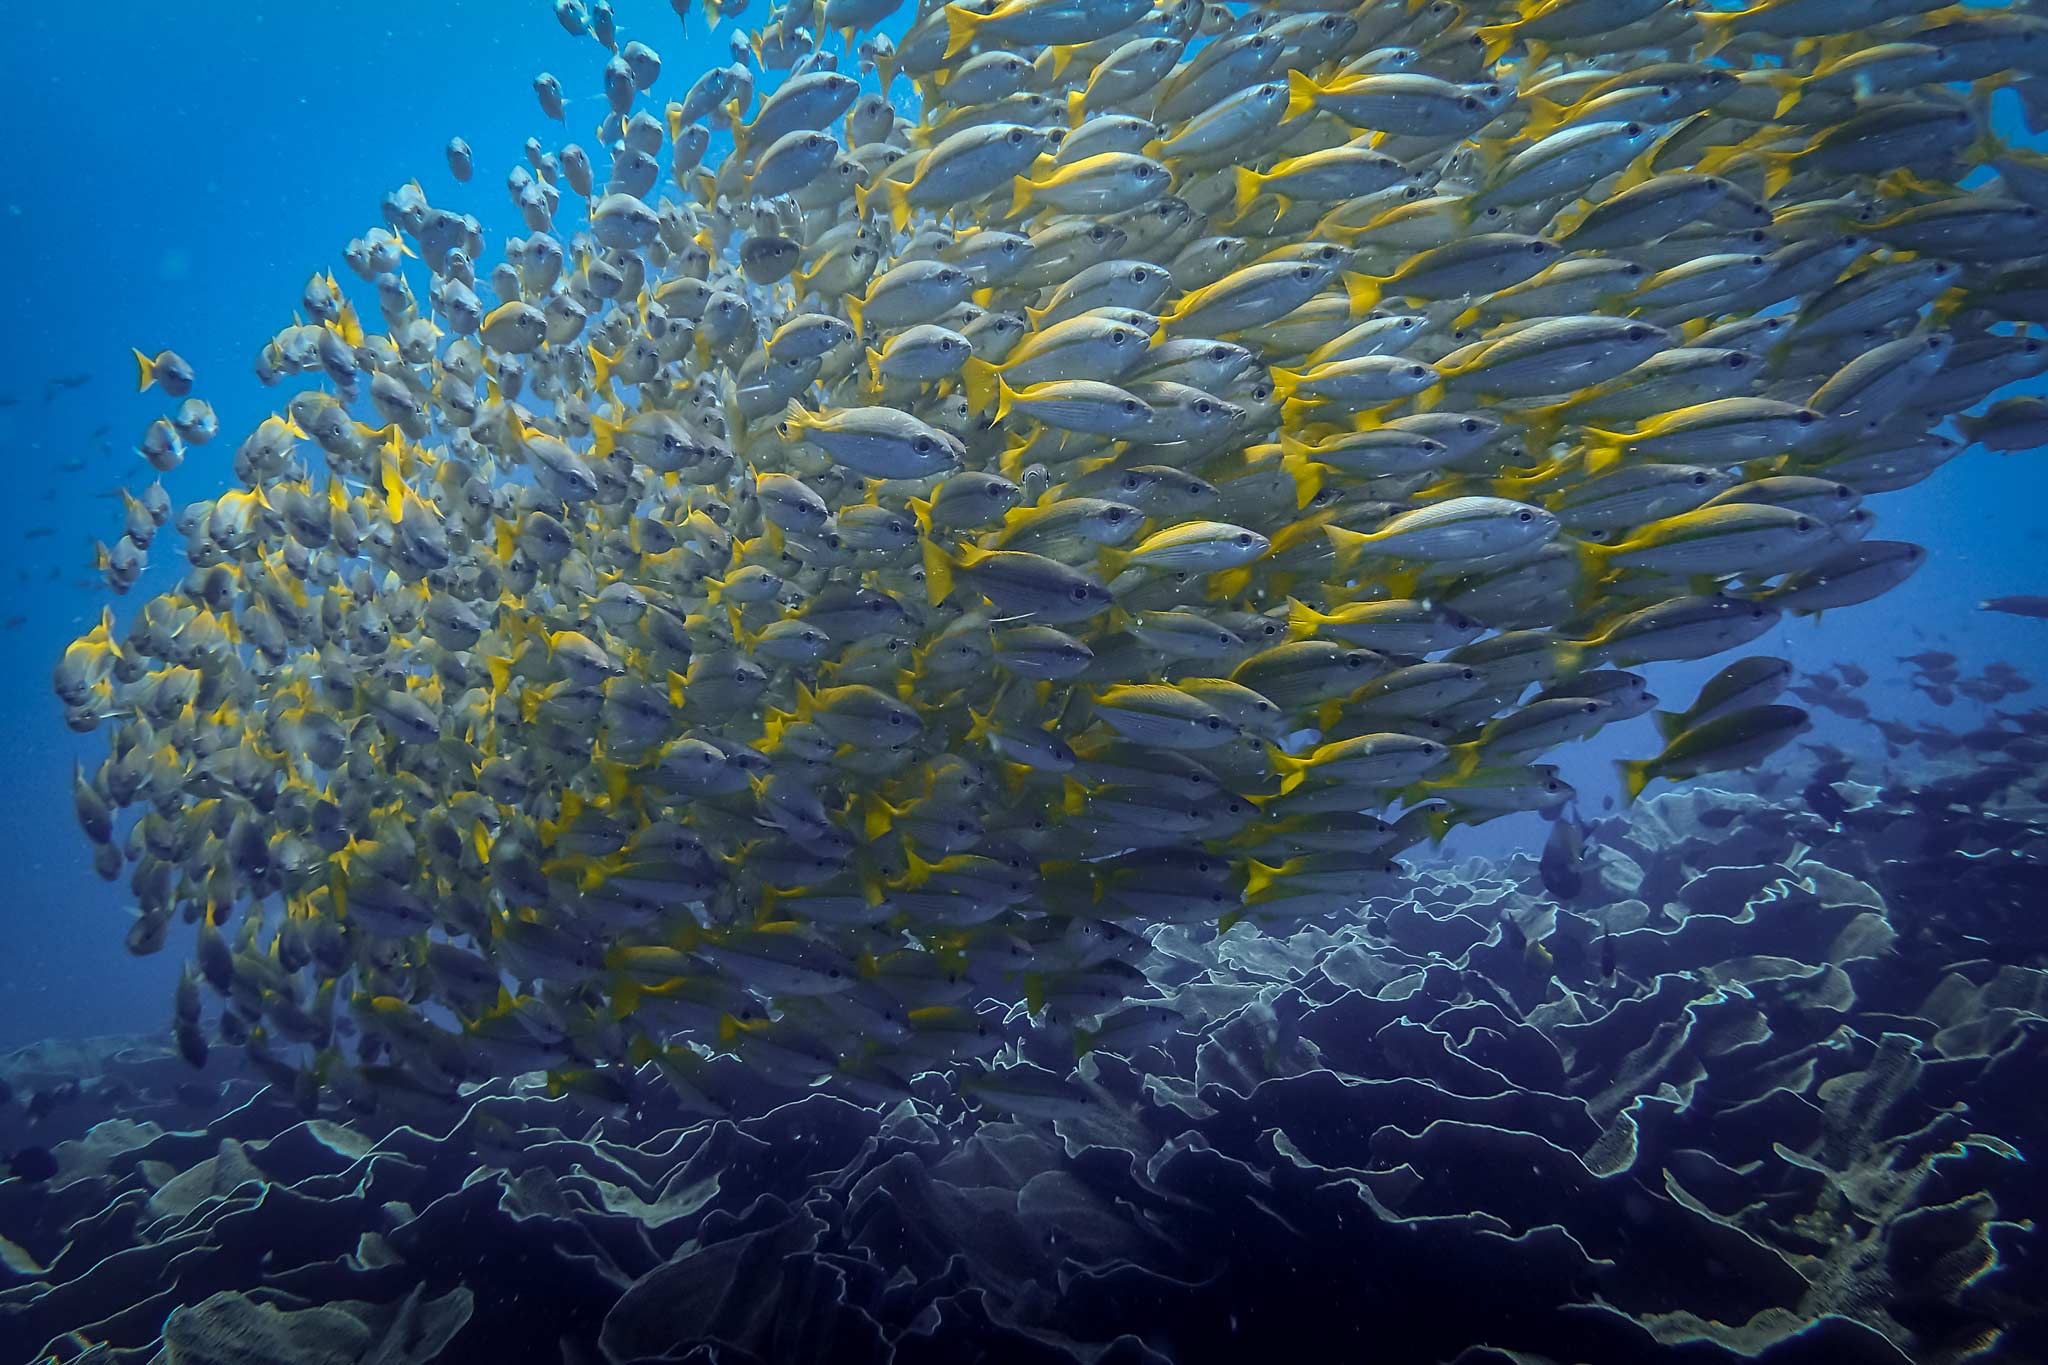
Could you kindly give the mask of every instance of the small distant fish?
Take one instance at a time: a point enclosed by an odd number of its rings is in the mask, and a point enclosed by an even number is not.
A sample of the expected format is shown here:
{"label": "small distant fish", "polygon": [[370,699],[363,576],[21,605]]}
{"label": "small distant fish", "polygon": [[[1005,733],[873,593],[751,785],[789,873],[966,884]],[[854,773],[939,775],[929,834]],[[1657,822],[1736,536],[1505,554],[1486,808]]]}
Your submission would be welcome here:
{"label": "small distant fish", "polygon": [[28,529],[23,535],[23,540],[36,540],[46,538],[54,534],[54,528],[47,525],[38,525]]}
{"label": "small distant fish", "polygon": [[196,379],[191,364],[174,351],[166,349],[152,357],[137,349],[133,351],[138,367],[138,391],[145,391],[154,384],[160,386],[172,397],[181,398],[188,396]]}
{"label": "small distant fish", "polygon": [[43,400],[46,404],[52,401],[59,391],[79,389],[92,381],[91,373],[78,373],[54,377],[46,383]]}
{"label": "small distant fish", "polygon": [[2010,595],[1982,600],[1979,604],[1979,609],[2038,619],[2048,619],[2048,596],[2038,595]]}

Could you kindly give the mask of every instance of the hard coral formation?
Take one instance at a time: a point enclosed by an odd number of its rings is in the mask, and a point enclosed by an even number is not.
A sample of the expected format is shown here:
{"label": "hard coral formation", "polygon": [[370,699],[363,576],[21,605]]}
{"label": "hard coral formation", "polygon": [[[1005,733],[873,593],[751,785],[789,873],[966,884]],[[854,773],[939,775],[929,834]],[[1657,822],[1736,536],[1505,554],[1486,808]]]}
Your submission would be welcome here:
{"label": "hard coral formation", "polygon": [[[2048,1206],[2038,1164],[2023,1159],[2048,1073],[2048,971],[1938,950],[1970,932],[1970,903],[1944,903],[1940,936],[1880,889],[1896,871],[1856,829],[1745,794],[1701,790],[1663,797],[1598,828],[1583,890],[1559,904],[1526,857],[1435,868],[1412,891],[1279,937],[1158,930],[1145,970],[1184,1024],[1156,1047],[1061,1057],[1047,1036],[1021,1031],[1010,1060],[1067,1079],[1060,1119],[1000,1122],[928,1076],[917,1100],[866,1109],[837,1095],[781,1091],[727,1058],[733,1117],[704,1122],[678,1109],[597,1120],[517,1079],[481,1088],[452,1130],[375,1130],[307,1120],[275,1094],[229,1081],[231,1109],[204,1127],[178,1063],[132,1042],[16,1055],[3,1068],[18,1094],[74,1088],[38,1125],[68,1131],[53,1180],[0,1182],[0,1336],[61,1360],[714,1362],[1235,1361],[1298,1349],[1312,1358],[1498,1365],[1552,1362],[1943,1362],[2044,1359],[2048,1295],[2032,1211]],[[1881,812],[1888,797],[1864,788],[1855,810]]]}

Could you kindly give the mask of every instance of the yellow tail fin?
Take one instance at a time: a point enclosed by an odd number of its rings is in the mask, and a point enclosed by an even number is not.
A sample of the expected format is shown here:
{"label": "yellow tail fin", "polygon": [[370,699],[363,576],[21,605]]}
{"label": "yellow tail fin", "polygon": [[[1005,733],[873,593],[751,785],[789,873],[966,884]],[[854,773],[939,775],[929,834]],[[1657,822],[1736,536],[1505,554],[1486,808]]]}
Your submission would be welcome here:
{"label": "yellow tail fin", "polygon": [[952,593],[954,564],[943,546],[928,538],[921,543],[928,598],[931,605],[936,606],[945,600]]}
{"label": "yellow tail fin", "polygon": [[1324,531],[1334,547],[1339,568],[1347,571],[1367,552],[1372,538],[1367,534],[1336,526],[1326,526]]}
{"label": "yellow tail fin", "polygon": [[1378,278],[1355,272],[1346,271],[1341,273],[1347,292],[1351,314],[1354,319],[1361,318],[1368,314],[1377,306],[1382,295],[1383,282]]}
{"label": "yellow tail fin", "polygon": [[1322,90],[1312,79],[1297,69],[1290,69],[1288,73],[1289,103],[1285,116],[1285,121],[1290,121],[1312,110]]}
{"label": "yellow tail fin", "polygon": [[948,42],[943,59],[950,62],[953,57],[974,41],[979,27],[985,20],[985,16],[974,14],[958,4],[949,4],[946,9],[946,17],[948,32]]}
{"label": "yellow tail fin", "polygon": [[975,411],[987,411],[998,399],[999,374],[994,365],[977,357],[969,357],[964,363],[961,371],[966,397],[970,408]]}
{"label": "yellow tail fin", "polygon": [[1235,217],[1240,219],[1244,217],[1259,195],[1262,181],[1260,175],[1249,167],[1239,166],[1235,168],[1236,193],[1235,206]]}

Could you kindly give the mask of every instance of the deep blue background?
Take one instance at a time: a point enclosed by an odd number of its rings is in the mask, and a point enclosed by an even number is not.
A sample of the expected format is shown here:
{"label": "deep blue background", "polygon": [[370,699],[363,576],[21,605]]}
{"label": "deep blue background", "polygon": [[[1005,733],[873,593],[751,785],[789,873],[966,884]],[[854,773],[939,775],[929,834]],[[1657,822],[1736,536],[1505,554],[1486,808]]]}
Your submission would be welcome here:
{"label": "deep blue background", "polygon": [[[0,552],[0,850],[0,1047],[48,1035],[163,1027],[177,963],[190,948],[182,927],[160,957],[139,961],[125,954],[123,889],[97,880],[71,814],[68,780],[74,755],[97,762],[105,740],[68,734],[48,683],[64,643],[91,624],[107,594],[90,570],[92,540],[117,538],[121,506],[108,491],[150,479],[132,444],[169,406],[158,391],[137,395],[129,347],[179,349],[221,417],[222,434],[165,481],[177,505],[227,487],[234,444],[293,390],[259,387],[250,364],[266,337],[290,320],[308,275],[331,268],[374,326],[374,298],[340,261],[343,243],[380,222],[379,196],[415,176],[433,201],[481,216],[496,244],[520,229],[502,185],[527,136],[593,145],[604,50],[562,33],[545,0],[448,0],[390,5],[301,0],[268,8],[219,0],[171,6],[110,1],[91,5],[9,5],[0,52],[0,267],[9,272],[0,368],[0,432],[7,511]],[[1921,575],[1886,600],[1818,623],[1794,622],[1758,645],[1812,665],[1853,658],[1878,676],[1869,693],[1883,715],[1974,720],[1967,702],[1941,714],[1902,687],[1888,660],[1929,645],[1954,650],[1974,666],[2001,656],[2036,674],[2048,656],[2048,624],[1976,612],[1983,595],[2048,591],[2040,459],[1972,452],[1917,488],[1875,499],[1883,536],[1919,540],[1934,552]],[[655,107],[728,52],[694,20],[687,39],[665,0],[615,0],[622,39],[640,37],[665,58]],[[1613,787],[1606,759],[1656,747],[1642,720],[1563,760],[1593,813]],[[1453,836],[1452,851],[1490,851],[1541,838],[1542,827],[1525,819]],[[567,129],[542,117],[529,85],[540,69],[554,70],[571,98]],[[153,554],[158,566],[116,610],[123,618],[180,564],[176,534],[167,531]],[[441,147],[454,134],[472,143],[478,173],[466,188],[448,174]],[[1705,667],[1653,671],[1667,704],[1684,705]],[[1822,719],[1823,735],[1867,750],[1871,732]],[[92,382],[44,401],[50,379],[80,372]]]}

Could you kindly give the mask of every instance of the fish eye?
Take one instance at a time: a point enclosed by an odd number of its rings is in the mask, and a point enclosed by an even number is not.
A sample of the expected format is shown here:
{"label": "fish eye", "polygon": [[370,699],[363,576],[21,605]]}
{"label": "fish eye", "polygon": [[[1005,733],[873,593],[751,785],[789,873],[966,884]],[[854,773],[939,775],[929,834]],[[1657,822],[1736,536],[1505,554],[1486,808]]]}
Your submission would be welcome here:
{"label": "fish eye", "polygon": [[1136,490],[1142,486],[1142,481],[1136,474],[1127,474],[1123,481],[1123,487],[1127,490]]}
{"label": "fish eye", "polygon": [[1072,598],[1077,602],[1087,601],[1088,593],[1086,586],[1081,584],[1076,584],[1071,591]]}
{"label": "fish eye", "polygon": [[1797,424],[1803,427],[1808,426],[1819,419],[1819,414],[1809,409],[1803,409],[1798,412],[1796,419]]}
{"label": "fish eye", "polygon": [[1253,538],[1249,533],[1242,533],[1234,537],[1234,543],[1240,546],[1249,546],[1254,543]]}
{"label": "fish eye", "polygon": [[1703,471],[1693,474],[1691,482],[1696,486],[1705,486],[1709,481],[1709,476]]}
{"label": "fish eye", "polygon": [[1811,520],[1804,516],[1799,516],[1795,522],[1794,527],[1796,532],[1803,533],[1812,529],[1813,524]]}
{"label": "fish eye", "polygon": [[1212,405],[1206,400],[1198,400],[1195,404],[1193,410],[1200,415],[1208,415],[1212,410]]}
{"label": "fish eye", "polygon": [[1123,346],[1129,338],[1129,334],[1120,329],[1113,329],[1109,336],[1110,341],[1113,346]]}
{"label": "fish eye", "polygon": [[1021,129],[1013,129],[1009,134],[1007,140],[1013,145],[1021,145],[1024,139],[1023,133]]}
{"label": "fish eye", "polygon": [[1089,234],[1090,240],[1098,243],[1105,240],[1107,233],[1106,229],[1098,225],[1090,230]]}
{"label": "fish eye", "polygon": [[1104,520],[1111,525],[1117,525],[1123,520],[1123,509],[1119,507],[1110,507],[1104,511]]}
{"label": "fish eye", "polygon": [[1139,410],[1139,406],[1136,400],[1126,400],[1122,406],[1124,412],[1131,415],[1136,415]]}
{"label": "fish eye", "polygon": [[1213,732],[1220,731],[1223,727],[1223,720],[1218,716],[1210,715],[1204,723],[1206,728]]}
{"label": "fish eye", "polygon": [[1519,522],[1527,523],[1533,520],[1533,512],[1527,510],[1523,510],[1516,515]]}
{"label": "fish eye", "polygon": [[1529,242],[1529,250],[1532,255],[1542,255],[1547,249],[1547,243],[1540,239],[1536,239]]}
{"label": "fish eye", "polygon": [[1138,284],[1145,283],[1149,277],[1149,271],[1144,267],[1140,266],[1133,269],[1130,274],[1131,283]]}

